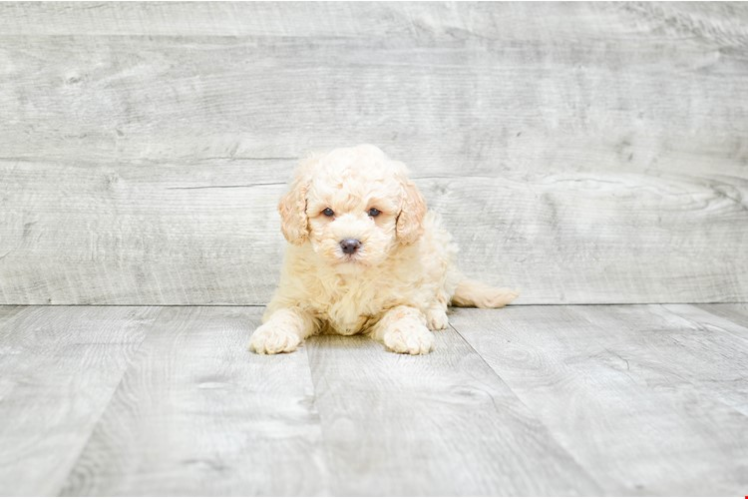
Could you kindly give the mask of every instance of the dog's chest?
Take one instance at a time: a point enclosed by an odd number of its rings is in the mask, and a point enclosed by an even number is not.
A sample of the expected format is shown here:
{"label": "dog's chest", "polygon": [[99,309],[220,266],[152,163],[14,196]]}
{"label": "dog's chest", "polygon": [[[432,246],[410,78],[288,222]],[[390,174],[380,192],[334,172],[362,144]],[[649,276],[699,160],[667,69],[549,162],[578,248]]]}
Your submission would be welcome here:
{"label": "dog's chest", "polygon": [[344,335],[351,335],[362,332],[371,327],[379,317],[383,308],[383,293],[377,293],[375,289],[368,287],[354,285],[344,285],[330,290],[326,297],[318,297],[321,299],[316,305],[319,313],[336,333]]}
{"label": "dog's chest", "polygon": [[363,332],[374,323],[374,318],[367,315],[362,315],[350,314],[346,311],[340,311],[332,307],[326,316],[328,324],[336,333],[344,335],[352,335]]}

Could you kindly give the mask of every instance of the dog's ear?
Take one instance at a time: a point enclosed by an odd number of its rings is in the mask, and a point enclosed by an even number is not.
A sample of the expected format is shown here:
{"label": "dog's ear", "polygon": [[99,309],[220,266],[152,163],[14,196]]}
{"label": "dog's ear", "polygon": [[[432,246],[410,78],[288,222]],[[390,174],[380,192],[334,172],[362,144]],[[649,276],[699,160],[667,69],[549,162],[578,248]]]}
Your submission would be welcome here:
{"label": "dog's ear", "polygon": [[403,195],[400,213],[398,214],[396,226],[397,239],[406,244],[414,243],[421,235],[423,231],[422,225],[422,221],[426,213],[427,208],[424,198],[414,183],[403,176],[401,183],[403,190]]}
{"label": "dog's ear", "polygon": [[307,239],[309,234],[308,225],[308,218],[306,212],[307,199],[306,198],[310,180],[310,171],[317,162],[317,158],[311,155],[302,161],[296,171],[288,192],[281,198],[278,208],[281,218],[281,229],[284,236],[290,244],[299,245],[304,243]]}

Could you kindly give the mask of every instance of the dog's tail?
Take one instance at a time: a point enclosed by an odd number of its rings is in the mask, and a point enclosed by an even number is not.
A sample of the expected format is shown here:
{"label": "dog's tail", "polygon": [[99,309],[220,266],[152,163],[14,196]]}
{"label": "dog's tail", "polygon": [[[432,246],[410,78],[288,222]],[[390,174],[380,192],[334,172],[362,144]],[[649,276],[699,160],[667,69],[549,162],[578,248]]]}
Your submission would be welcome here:
{"label": "dog's tail", "polygon": [[510,303],[519,296],[519,292],[506,288],[495,288],[476,281],[466,279],[462,279],[457,285],[451,301],[452,305],[463,307],[494,308],[500,308]]}

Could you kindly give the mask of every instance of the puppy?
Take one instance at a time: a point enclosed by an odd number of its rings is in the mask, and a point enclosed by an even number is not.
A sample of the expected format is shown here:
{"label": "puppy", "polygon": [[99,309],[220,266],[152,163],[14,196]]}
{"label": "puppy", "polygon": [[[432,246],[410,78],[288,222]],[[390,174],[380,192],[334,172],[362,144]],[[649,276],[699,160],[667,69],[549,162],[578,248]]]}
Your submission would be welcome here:
{"label": "puppy", "polygon": [[425,354],[432,350],[435,338],[431,330],[440,330],[448,327],[447,305],[499,308],[518,297],[515,291],[493,288],[464,278],[452,264],[456,248],[434,212],[428,212],[423,196],[408,178],[405,164],[389,159],[380,149],[368,144],[311,156],[300,163],[288,192],[280,200],[281,229],[288,242],[280,284],[263,317],[263,323],[251,336],[250,349],[262,355],[293,351],[309,336],[321,333],[348,335],[365,333],[396,353]]}

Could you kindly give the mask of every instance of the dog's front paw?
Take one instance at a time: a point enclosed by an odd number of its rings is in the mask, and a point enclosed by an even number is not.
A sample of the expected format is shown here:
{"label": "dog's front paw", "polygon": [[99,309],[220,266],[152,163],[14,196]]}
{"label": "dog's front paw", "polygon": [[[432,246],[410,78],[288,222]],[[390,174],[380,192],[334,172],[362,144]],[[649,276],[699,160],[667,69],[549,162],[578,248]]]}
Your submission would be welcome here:
{"label": "dog's front paw", "polygon": [[271,322],[260,326],[255,330],[250,339],[249,349],[259,354],[275,354],[285,352],[291,352],[297,349],[302,340],[299,334],[286,326],[275,324]]}
{"label": "dog's front paw", "polygon": [[445,310],[438,308],[432,308],[427,311],[426,316],[427,321],[427,325],[430,330],[443,330],[447,328],[449,324],[448,317]]}
{"label": "dog's front paw", "polygon": [[433,333],[421,324],[404,326],[396,325],[386,332],[383,339],[385,345],[394,352],[417,355],[429,353],[433,348],[435,338]]}

